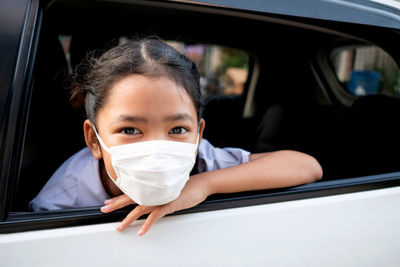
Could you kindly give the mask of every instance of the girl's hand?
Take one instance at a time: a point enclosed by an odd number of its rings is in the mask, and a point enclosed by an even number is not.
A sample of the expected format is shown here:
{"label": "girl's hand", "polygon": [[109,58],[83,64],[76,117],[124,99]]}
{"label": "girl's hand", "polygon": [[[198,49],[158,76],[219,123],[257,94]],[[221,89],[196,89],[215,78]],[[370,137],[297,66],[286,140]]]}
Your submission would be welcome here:
{"label": "girl's hand", "polygon": [[[143,206],[139,205],[132,210],[125,218],[117,228],[118,231],[122,231],[141,216],[145,214],[149,214],[143,225],[137,234],[140,236],[144,235],[148,231],[155,221],[170,213],[180,210],[186,209],[195,206],[205,200],[209,196],[210,192],[207,180],[201,174],[190,177],[179,197],[175,200],[166,204],[158,206]],[[119,196],[105,201],[105,205],[100,210],[105,213],[111,212],[134,203],[126,194]]]}

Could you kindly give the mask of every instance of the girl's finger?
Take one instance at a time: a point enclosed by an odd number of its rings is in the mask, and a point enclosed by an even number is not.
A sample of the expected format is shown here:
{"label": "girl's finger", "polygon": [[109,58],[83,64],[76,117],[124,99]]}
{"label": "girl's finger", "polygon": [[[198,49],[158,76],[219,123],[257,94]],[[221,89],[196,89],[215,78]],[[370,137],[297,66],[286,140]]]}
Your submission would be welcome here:
{"label": "girl's finger", "polygon": [[136,203],[125,194],[122,195],[109,199],[104,202],[105,206],[101,207],[101,211],[105,213],[111,212],[124,207]]}
{"label": "girl's finger", "polygon": [[140,236],[144,235],[150,228],[154,223],[157,220],[161,218],[167,214],[168,213],[168,209],[165,208],[165,206],[163,207],[159,207],[153,210],[147,218],[141,228],[138,232],[137,234]]}
{"label": "girl's finger", "polygon": [[135,209],[130,212],[120,224],[117,228],[118,231],[121,231],[128,227],[131,223],[138,219],[141,215],[146,214],[152,211],[155,207],[149,207],[141,206],[137,206]]}

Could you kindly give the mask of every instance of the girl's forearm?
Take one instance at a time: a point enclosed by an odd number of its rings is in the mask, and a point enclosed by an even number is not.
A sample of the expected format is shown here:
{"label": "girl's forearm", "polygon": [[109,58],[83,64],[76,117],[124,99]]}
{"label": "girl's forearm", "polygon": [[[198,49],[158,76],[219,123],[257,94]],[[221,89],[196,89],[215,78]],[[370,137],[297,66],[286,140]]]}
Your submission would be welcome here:
{"label": "girl's forearm", "polygon": [[304,153],[293,151],[279,151],[263,154],[255,154],[251,155],[250,161],[246,163],[232,167],[203,173],[199,174],[207,185],[209,191],[209,195],[217,193],[231,193],[244,191],[257,190],[286,187],[309,183],[321,179],[322,175],[322,169],[319,163],[312,157]]}

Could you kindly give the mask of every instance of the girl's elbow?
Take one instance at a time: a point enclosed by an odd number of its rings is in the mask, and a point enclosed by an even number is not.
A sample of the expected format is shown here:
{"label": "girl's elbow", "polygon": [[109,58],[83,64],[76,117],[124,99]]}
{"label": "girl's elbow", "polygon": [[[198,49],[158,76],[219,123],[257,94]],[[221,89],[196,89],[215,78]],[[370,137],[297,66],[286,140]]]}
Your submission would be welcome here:
{"label": "girl's elbow", "polygon": [[315,171],[314,169],[310,176],[310,182],[316,182],[322,179],[323,173],[321,166],[318,166],[320,167],[315,169]]}
{"label": "girl's elbow", "polygon": [[298,176],[300,180],[303,183],[309,183],[316,182],[322,179],[323,175],[323,171],[321,166],[317,159],[310,155],[302,152],[296,151],[289,151],[283,153],[290,153],[296,159],[292,162],[297,162],[298,164],[296,168],[295,167],[296,172],[300,173],[300,177]]}
{"label": "girl's elbow", "polygon": [[310,182],[315,182],[321,180],[323,176],[323,171],[321,166],[317,160],[313,157],[310,156],[309,163],[308,163],[309,165],[307,173],[307,178],[309,181]]}

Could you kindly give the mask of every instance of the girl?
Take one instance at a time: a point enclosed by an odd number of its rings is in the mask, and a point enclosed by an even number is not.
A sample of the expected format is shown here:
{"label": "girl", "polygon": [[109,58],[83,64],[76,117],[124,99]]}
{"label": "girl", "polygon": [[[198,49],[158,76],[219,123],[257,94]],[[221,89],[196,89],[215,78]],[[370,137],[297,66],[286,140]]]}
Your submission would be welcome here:
{"label": "girl", "polygon": [[72,100],[76,104],[85,106],[87,117],[83,126],[84,134],[87,147],[69,158],[53,175],[38,195],[29,203],[32,210],[51,210],[92,206],[104,204],[100,211],[107,213],[134,203],[139,204],[127,216],[117,228],[120,232],[142,215],[150,213],[138,234],[143,235],[156,220],[169,213],[195,206],[212,194],[285,187],[318,181],[322,176],[322,170],[318,162],[311,156],[295,151],[281,151],[258,154],[252,154],[241,149],[229,148],[221,149],[213,147],[208,141],[202,138],[205,122],[201,117],[201,99],[198,70],[193,62],[160,40],[152,39],[130,41],[113,48],[92,63],[83,81],[73,85]]}

